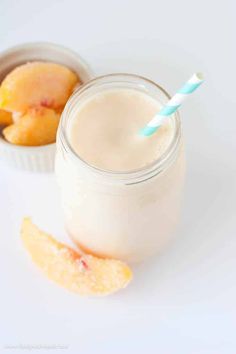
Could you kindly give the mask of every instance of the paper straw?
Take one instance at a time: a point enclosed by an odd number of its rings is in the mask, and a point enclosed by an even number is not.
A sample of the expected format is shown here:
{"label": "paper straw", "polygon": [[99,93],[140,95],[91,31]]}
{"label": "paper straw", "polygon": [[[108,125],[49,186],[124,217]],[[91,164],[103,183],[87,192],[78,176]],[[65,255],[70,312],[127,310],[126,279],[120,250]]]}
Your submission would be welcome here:
{"label": "paper straw", "polygon": [[165,119],[173,114],[181,105],[183,101],[203,83],[203,75],[200,73],[195,73],[184,85],[182,88],[177,91],[177,92],[168,102],[153,118],[141,131],[140,134],[144,136],[149,136],[156,132],[157,130],[162,124]]}

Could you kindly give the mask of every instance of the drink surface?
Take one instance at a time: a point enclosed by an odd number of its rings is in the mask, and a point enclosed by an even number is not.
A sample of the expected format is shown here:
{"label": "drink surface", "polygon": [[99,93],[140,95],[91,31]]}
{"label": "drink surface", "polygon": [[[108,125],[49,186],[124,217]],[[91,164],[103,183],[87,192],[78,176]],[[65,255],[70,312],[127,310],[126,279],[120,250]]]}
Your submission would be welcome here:
{"label": "drink surface", "polygon": [[139,135],[139,131],[145,126],[162,107],[161,103],[156,99],[145,93],[134,89],[107,89],[94,95],[80,104],[70,125],[68,136],[71,146],[78,156],[91,165],[100,169],[118,172],[132,171],[146,167],[162,156],[172,141],[174,132],[173,122],[169,119],[159,129],[156,133],[149,137],[143,137]]}

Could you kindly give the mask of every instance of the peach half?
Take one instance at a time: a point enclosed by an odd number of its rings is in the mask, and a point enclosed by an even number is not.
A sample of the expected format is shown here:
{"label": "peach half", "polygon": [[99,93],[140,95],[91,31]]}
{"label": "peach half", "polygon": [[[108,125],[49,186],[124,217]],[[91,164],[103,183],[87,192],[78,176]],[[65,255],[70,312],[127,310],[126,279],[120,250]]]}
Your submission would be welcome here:
{"label": "peach half", "polygon": [[26,114],[17,119],[17,121],[3,129],[2,133],[5,139],[9,142],[16,145],[31,146],[37,146],[49,144],[55,142],[56,138],[56,134],[60,118],[60,114],[51,109],[47,108],[40,107],[28,110]]}
{"label": "peach half", "polygon": [[30,62],[17,67],[8,74],[2,82],[0,89],[0,108],[13,112],[20,112],[24,114],[28,109],[39,107],[44,107],[53,109],[60,112],[64,107],[76,84],[78,84],[79,80],[75,73],[66,67],[62,65],[50,62]]}

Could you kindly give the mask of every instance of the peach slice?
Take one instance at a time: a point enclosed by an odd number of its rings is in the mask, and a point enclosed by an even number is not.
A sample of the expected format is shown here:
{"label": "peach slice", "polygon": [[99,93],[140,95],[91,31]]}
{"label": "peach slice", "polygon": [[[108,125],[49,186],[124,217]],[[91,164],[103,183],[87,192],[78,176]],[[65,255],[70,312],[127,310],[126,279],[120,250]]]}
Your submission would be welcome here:
{"label": "peach slice", "polygon": [[26,114],[19,118],[15,123],[10,125],[3,130],[3,135],[8,142],[18,145],[31,146],[36,146],[49,144],[55,142],[56,138],[56,134],[60,118],[60,114],[54,112],[54,110],[46,108],[38,108],[29,110]]}
{"label": "peach slice", "polygon": [[65,66],[59,64],[48,62],[31,62],[17,67],[8,74],[2,82],[0,89],[0,108],[13,112],[13,111],[25,113],[28,109],[41,106],[44,107],[51,108],[57,111],[62,110],[72,92],[74,87],[79,81],[78,76]]}
{"label": "peach slice", "polygon": [[132,273],[128,266],[119,260],[105,259],[99,258],[89,255],[80,255],[73,249],[59,242],[46,233],[41,231],[33,224],[29,218],[24,218],[21,230],[21,237],[26,248],[31,255],[32,259],[51,280],[68,289],[82,295],[107,295],[125,287],[132,278]]}
{"label": "peach slice", "polygon": [[9,112],[5,111],[1,109],[0,110],[0,125],[8,125],[13,123],[12,114]]}

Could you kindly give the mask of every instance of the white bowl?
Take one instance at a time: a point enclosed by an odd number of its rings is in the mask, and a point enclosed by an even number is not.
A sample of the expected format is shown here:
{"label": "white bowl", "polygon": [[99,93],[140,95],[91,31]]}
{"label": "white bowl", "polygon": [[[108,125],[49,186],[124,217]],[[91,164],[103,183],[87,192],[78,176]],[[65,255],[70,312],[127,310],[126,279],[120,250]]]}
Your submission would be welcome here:
{"label": "white bowl", "polygon": [[[79,77],[83,83],[88,81],[94,77],[93,72],[87,64],[77,53],[58,45],[50,43],[41,43],[39,42],[20,45],[5,51],[0,54],[0,83],[11,70],[20,65],[30,61],[50,61],[64,65],[73,70]],[[35,172],[50,172],[54,170],[54,162],[56,146],[56,143],[42,146],[31,147],[12,145],[0,137],[0,158],[5,160],[9,164],[14,167]]]}

